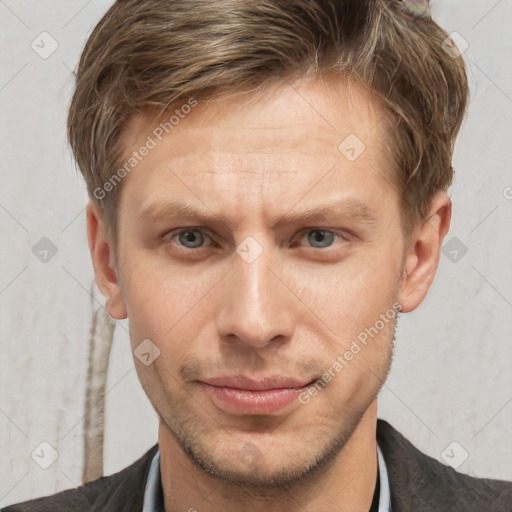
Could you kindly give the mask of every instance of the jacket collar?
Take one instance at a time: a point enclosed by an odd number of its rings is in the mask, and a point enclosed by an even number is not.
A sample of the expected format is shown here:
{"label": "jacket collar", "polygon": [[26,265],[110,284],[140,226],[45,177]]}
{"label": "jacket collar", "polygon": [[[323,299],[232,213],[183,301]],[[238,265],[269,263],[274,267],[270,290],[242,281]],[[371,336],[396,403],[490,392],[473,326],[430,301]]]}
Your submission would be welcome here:
{"label": "jacket collar", "polygon": [[[103,477],[105,486],[94,501],[95,510],[108,510],[114,512],[138,512],[142,510],[145,485],[153,458],[158,451],[159,447],[156,443],[152,448],[145,453],[139,460],[116,474],[109,477]],[[386,464],[390,487],[392,508],[393,512],[406,512],[407,507],[403,508],[402,503],[407,504],[410,498],[408,475],[402,468],[404,452],[410,452],[412,445],[386,421],[377,419],[377,439]],[[396,451],[395,442],[399,445]]]}
{"label": "jacket collar", "polygon": [[[468,510],[505,511],[509,510],[512,497],[512,484],[503,481],[473,478],[460,473],[421,452],[401,434],[383,419],[377,419],[377,440],[387,467],[391,496],[391,507],[393,512],[408,512],[412,510],[426,512],[451,512],[455,510]],[[144,490],[151,462],[158,449],[157,443],[146,454],[133,464],[115,475],[101,478],[98,482],[103,488],[99,494],[91,498],[91,492],[84,492],[81,499],[87,499],[90,510],[107,510],[111,512],[138,512],[142,511]]]}

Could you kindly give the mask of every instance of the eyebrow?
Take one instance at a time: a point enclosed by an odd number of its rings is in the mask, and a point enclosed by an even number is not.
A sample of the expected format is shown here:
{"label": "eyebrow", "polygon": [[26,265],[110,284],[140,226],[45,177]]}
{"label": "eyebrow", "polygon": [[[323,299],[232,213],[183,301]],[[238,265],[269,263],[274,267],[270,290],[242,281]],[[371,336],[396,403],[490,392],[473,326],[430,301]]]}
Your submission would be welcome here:
{"label": "eyebrow", "polygon": [[[272,230],[295,224],[333,220],[337,218],[371,226],[376,224],[378,217],[376,212],[363,202],[357,199],[349,199],[345,200],[336,200],[295,212],[288,212],[284,214],[272,225]],[[193,220],[202,223],[212,223],[219,222],[227,224],[227,220],[223,214],[217,214],[206,208],[200,208],[178,201],[171,200],[161,203],[153,203],[143,208],[140,213],[140,217],[143,222],[153,223],[161,220],[184,219]]]}

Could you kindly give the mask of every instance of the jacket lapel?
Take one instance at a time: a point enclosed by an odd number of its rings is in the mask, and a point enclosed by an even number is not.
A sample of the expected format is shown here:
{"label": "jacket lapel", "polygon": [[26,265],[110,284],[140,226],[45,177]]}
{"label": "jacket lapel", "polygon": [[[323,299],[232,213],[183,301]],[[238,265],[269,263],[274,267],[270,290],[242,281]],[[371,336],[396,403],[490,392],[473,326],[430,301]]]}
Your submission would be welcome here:
{"label": "jacket lapel", "polygon": [[133,464],[117,474],[107,478],[106,486],[97,496],[94,501],[94,505],[91,511],[102,510],[113,512],[142,512],[144,489],[151,461],[158,448],[158,444],[155,444],[147,453]]}

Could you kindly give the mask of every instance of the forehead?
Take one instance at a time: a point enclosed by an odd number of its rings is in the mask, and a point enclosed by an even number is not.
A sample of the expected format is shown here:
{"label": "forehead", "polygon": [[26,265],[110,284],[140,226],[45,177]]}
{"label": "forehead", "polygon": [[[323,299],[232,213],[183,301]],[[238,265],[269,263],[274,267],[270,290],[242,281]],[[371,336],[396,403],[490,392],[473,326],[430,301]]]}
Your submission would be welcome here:
{"label": "forehead", "polygon": [[257,208],[266,202],[271,206],[278,201],[286,206],[292,204],[309,189],[316,188],[309,195],[312,202],[316,192],[323,193],[345,183],[347,192],[362,191],[375,195],[368,185],[381,179],[379,173],[389,173],[388,147],[384,140],[384,112],[377,100],[353,84],[334,78],[278,84],[258,92],[234,95],[184,108],[190,101],[185,100],[157,120],[155,111],[148,111],[131,119],[124,132],[123,142],[127,156],[151,138],[155,146],[136,166],[123,185],[128,191],[122,193],[132,210],[142,211],[150,202],[163,202],[172,195],[186,195],[192,199],[205,201],[224,198],[223,209],[230,208],[239,213],[241,208]]}
{"label": "forehead", "polygon": [[[122,141],[126,151],[134,147],[149,134],[159,138],[168,139],[167,134],[182,135],[185,128],[192,137],[199,131],[203,132],[215,124],[215,132],[210,133],[207,140],[202,140],[202,144],[237,143],[243,140],[244,146],[249,146],[252,139],[256,148],[267,142],[275,142],[276,133],[283,127],[290,143],[295,139],[303,145],[305,130],[312,143],[319,140],[335,146],[340,137],[350,131],[371,144],[380,131],[374,129],[382,124],[385,113],[380,101],[369,92],[341,77],[331,76],[320,79],[302,79],[293,83],[281,82],[257,91],[246,91],[212,99],[190,108],[192,97],[175,104],[158,119],[158,110],[148,108],[141,114],[132,116],[123,131]],[[177,144],[173,149],[175,158],[181,156],[188,151]],[[258,131],[258,138],[246,137],[246,131]],[[228,130],[232,131],[228,141],[225,134]],[[283,136],[283,130],[278,136]],[[203,146],[195,149],[201,150]]]}

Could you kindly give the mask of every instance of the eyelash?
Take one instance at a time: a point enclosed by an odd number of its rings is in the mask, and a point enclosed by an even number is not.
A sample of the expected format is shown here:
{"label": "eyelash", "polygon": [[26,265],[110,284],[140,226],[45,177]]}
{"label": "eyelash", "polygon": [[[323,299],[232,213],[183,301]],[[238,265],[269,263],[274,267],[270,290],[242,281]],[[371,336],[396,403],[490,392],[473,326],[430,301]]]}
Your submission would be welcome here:
{"label": "eyelash", "polygon": [[[213,241],[213,238],[200,228],[184,228],[177,231],[172,231],[165,234],[164,236],[175,243],[181,250],[197,251],[199,249],[203,249],[207,246],[202,246],[195,248],[188,248],[174,241],[173,239],[183,233],[189,231],[197,231],[202,233],[207,238]],[[347,233],[328,229],[318,228],[307,228],[298,233],[301,234],[301,239],[311,232],[320,232],[333,234],[334,236],[339,238],[344,244],[350,242],[350,235]],[[335,240],[332,245],[323,248],[310,246],[311,249],[321,250],[321,251],[325,252],[333,247],[337,241]]]}

